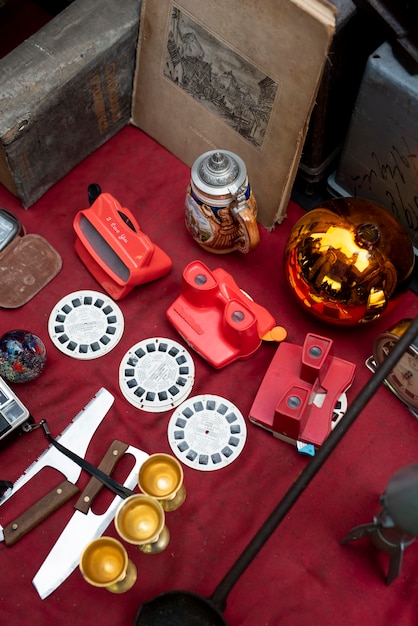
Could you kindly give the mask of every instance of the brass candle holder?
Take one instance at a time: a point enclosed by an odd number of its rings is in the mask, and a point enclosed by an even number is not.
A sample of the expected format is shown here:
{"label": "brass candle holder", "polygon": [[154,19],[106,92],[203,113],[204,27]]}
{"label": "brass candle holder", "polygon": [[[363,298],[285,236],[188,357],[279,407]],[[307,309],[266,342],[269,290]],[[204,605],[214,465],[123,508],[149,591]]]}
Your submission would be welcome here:
{"label": "brass candle holder", "polygon": [[128,557],[126,550],[119,540],[108,537],[101,537],[90,542],[84,549],[80,558],[79,568],[85,580],[92,586],[104,588],[110,592],[119,594],[128,591],[135,583],[137,579],[137,570],[135,565]]}
{"label": "brass candle holder", "polygon": [[179,508],[183,503],[186,497],[186,491],[183,481],[183,470],[179,461],[171,455],[162,453],[157,453],[149,456],[142,465],[139,471],[138,480],[139,487],[142,492],[158,500],[165,511],[173,511]]}
{"label": "brass candle holder", "polygon": [[165,524],[165,514],[163,509],[159,502],[153,498],[145,494],[136,494],[127,498],[122,502],[117,510],[115,517],[115,527],[120,537],[128,543],[136,545],[143,552],[149,554],[156,554],[161,552],[166,549],[170,540],[170,534],[168,529]]}

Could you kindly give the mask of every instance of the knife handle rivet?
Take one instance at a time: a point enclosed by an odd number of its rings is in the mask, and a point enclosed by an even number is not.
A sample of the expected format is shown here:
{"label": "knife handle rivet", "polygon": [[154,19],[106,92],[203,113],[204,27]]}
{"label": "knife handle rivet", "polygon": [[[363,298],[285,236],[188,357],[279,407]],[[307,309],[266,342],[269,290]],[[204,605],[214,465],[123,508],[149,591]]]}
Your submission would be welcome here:
{"label": "knife handle rivet", "polygon": [[13,523],[12,526],[12,530],[17,530],[18,528],[18,523]]}
{"label": "knife handle rivet", "polygon": [[63,488],[58,488],[57,490],[57,494],[60,495],[61,495],[63,490],[61,489]]}
{"label": "knife handle rivet", "polygon": [[85,503],[89,503],[90,501],[90,496],[85,496],[83,500],[84,500]]}
{"label": "knife handle rivet", "polygon": [[118,454],[118,450],[116,449],[112,451],[113,456],[117,456]]}

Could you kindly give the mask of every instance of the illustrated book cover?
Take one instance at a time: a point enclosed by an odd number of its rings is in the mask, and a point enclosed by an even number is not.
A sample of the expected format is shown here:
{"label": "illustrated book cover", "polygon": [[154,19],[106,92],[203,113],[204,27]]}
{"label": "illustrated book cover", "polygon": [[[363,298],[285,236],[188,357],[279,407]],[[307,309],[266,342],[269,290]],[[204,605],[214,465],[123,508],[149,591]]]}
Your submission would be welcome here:
{"label": "illustrated book cover", "polygon": [[259,223],[270,229],[284,219],[313,107],[335,28],[336,8],[325,0],[266,0],[262,2],[243,0],[208,0],[202,4],[190,0],[143,0],[142,6],[133,93],[132,122],[190,167],[201,153],[216,149],[230,150],[242,158],[247,166],[249,179],[257,201]]}

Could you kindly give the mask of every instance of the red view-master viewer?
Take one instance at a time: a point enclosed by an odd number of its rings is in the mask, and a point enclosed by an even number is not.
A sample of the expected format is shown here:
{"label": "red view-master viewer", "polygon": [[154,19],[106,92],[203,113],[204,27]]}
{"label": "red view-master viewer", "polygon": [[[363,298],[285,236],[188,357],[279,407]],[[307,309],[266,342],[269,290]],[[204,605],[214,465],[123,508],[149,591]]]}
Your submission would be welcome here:
{"label": "red view-master viewer", "polygon": [[167,310],[167,316],[169,320],[189,345],[215,368],[220,368],[235,360],[249,357],[258,349],[264,336],[275,327],[275,320],[265,308],[256,303],[238,287],[232,276],[220,268],[211,271],[201,262],[197,260],[188,264],[183,273],[181,294]]}
{"label": "red view-master viewer", "polygon": [[113,299],[118,300],[124,297],[136,286],[159,278],[165,275],[170,271],[172,264],[171,260],[164,251],[151,242],[149,237],[141,231],[139,225],[130,211],[126,208],[122,208],[118,201],[109,193],[100,193],[89,208],[78,212],[74,220],[74,227],[77,237],[75,244],[76,251],[91,273]]}
{"label": "red view-master viewer", "polygon": [[308,332],[302,347],[284,341],[278,348],[260,386],[250,412],[249,418],[251,422],[268,430],[282,440],[296,444],[301,451],[306,444],[319,447],[345,412],[338,404],[345,403],[345,392],[351,386],[356,368],[354,364],[333,355],[333,343],[331,339]]}

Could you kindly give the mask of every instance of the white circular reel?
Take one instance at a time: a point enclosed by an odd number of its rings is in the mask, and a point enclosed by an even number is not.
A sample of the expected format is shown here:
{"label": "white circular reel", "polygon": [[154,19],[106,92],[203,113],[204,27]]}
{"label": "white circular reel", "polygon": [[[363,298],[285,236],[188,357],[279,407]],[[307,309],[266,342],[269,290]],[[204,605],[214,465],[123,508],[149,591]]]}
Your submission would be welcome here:
{"label": "white circular reel", "polygon": [[189,398],[175,410],[169,422],[168,431],[168,439],[172,450],[179,460],[189,467],[203,471],[211,471],[220,469],[232,463],[240,454],[245,444],[247,432],[245,420],[238,408],[226,399],[215,395],[201,395]]}
{"label": "white circular reel", "polygon": [[170,339],[158,337],[143,340],[130,348],[121,361],[119,371],[119,384],[123,395],[135,407],[145,411],[154,412],[162,412],[176,407],[187,398],[193,387],[195,370],[193,361],[188,351],[182,345]]}
{"label": "white circular reel", "polygon": [[111,299],[102,293],[88,290],[82,290],[69,294],[60,300],[51,311],[48,323],[48,332],[53,343],[61,352],[73,358],[83,360],[96,359],[106,354],[116,346],[122,336],[124,328],[124,320],[122,312],[118,305]]}

